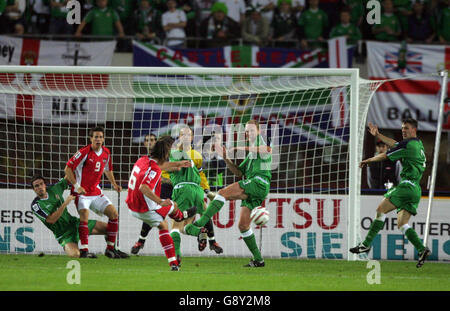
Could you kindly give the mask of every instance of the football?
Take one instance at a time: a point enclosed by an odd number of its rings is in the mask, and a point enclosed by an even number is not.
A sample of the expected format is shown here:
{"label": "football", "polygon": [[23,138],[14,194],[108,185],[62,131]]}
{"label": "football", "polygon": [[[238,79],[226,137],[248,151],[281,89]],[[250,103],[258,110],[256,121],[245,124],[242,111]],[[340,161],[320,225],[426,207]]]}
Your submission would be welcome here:
{"label": "football", "polygon": [[250,216],[251,219],[256,225],[261,226],[266,224],[269,220],[269,212],[265,209],[267,208],[263,207],[260,206],[253,209]]}

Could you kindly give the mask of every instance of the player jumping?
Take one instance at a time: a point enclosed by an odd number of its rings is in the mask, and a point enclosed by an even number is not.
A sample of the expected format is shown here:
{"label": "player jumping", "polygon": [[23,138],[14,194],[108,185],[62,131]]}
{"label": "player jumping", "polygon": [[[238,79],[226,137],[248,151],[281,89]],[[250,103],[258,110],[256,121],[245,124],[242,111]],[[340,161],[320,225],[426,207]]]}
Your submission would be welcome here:
{"label": "player jumping", "polygon": [[415,230],[408,225],[411,215],[415,216],[421,196],[421,188],[419,184],[426,166],[426,159],[423,144],[417,137],[417,130],[418,122],[412,118],[408,118],[402,122],[402,134],[403,140],[398,142],[379,133],[377,126],[369,122],[369,131],[371,134],[385,143],[391,148],[386,152],[364,160],[360,164],[361,168],[370,163],[382,161],[388,159],[392,161],[401,160],[402,165],[401,180],[399,184],[388,191],[384,196],[384,198],[376,210],[377,215],[370,228],[364,241],[349,250],[353,253],[366,253],[370,251],[372,241],[384,225],[386,214],[394,210],[397,210],[397,222],[398,228],[414,246],[419,251],[419,259],[417,264],[417,268],[421,267],[424,263],[426,259],[431,253],[430,249],[424,245],[418,236]]}

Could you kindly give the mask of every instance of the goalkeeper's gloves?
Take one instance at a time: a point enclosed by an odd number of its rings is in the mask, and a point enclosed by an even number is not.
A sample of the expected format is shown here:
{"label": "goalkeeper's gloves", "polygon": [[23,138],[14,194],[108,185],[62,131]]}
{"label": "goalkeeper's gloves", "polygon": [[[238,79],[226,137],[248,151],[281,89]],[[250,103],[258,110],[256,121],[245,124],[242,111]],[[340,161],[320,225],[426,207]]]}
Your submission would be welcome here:
{"label": "goalkeeper's gloves", "polygon": [[210,189],[206,189],[204,190],[206,195],[208,199],[212,201],[215,198],[216,194],[215,192],[208,190]]}

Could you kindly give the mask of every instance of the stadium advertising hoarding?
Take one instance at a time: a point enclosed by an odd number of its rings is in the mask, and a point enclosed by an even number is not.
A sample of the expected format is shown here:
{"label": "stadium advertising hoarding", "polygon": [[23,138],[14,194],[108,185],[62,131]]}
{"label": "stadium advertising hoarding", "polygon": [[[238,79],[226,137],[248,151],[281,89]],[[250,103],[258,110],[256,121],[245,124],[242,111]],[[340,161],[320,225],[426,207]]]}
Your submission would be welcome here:
{"label": "stadium advertising hoarding", "polygon": [[[261,229],[252,225],[258,244],[260,243],[263,256],[275,258],[316,258],[347,259],[347,202],[345,196],[339,195],[283,194],[269,194],[264,203],[270,214],[270,221]],[[0,252],[35,253],[61,253],[62,249],[55,240],[52,234],[31,212],[30,203],[34,197],[34,191],[13,190],[0,190],[2,198],[15,203],[0,211]],[[375,239],[369,255],[370,259],[407,260],[418,259],[414,249],[397,228],[395,212],[387,216],[384,228]],[[224,256],[247,257],[249,253],[240,237],[237,225],[241,201],[228,202],[213,219],[215,226],[215,236],[224,249]],[[430,224],[429,246],[433,253],[429,260],[450,261],[450,224],[447,217],[449,210],[450,200],[437,198],[434,202]],[[125,195],[121,195],[119,239],[119,247],[127,253],[138,237],[142,223],[130,215],[125,203]],[[376,208],[382,198],[378,196],[361,196],[361,237],[365,236],[374,217]],[[195,238],[182,236],[181,252],[186,256],[217,256],[208,249],[201,253],[197,250],[197,242]],[[410,224],[423,239],[428,198],[421,198],[417,217],[412,217]],[[152,230],[142,254],[153,255],[162,255],[156,229]],[[92,236],[90,243],[92,251],[102,253],[106,244],[102,236]],[[117,202],[117,193],[109,191],[104,191],[113,202]],[[77,215],[72,203],[68,208],[71,215]],[[93,218],[100,219],[97,215],[91,213]]]}
{"label": "stadium advertising hoarding", "polygon": [[[450,46],[408,44],[373,42],[367,41],[369,79],[373,80],[390,79],[409,77],[411,79],[395,80],[384,83],[373,96],[373,103],[369,106],[368,121],[375,123],[381,128],[397,129],[401,127],[401,120],[410,117],[417,119],[421,130],[428,131],[436,131],[441,85],[441,78],[423,75],[438,72],[445,69],[450,71]],[[450,130],[450,102],[445,106],[446,116],[443,126],[443,130]],[[447,89],[450,98],[450,82]]]}
{"label": "stadium advertising hoarding", "polygon": [[[95,75],[86,76],[82,75],[64,74],[0,74],[0,88],[5,91],[0,97],[0,118],[15,119],[21,121],[33,121],[43,123],[71,123],[102,122],[106,121],[106,100],[87,96],[87,91],[100,90],[108,87],[108,81],[107,76]],[[51,41],[0,36],[0,65],[40,65],[63,66],[111,66],[116,41],[90,42]],[[70,96],[60,96],[66,93]]]}

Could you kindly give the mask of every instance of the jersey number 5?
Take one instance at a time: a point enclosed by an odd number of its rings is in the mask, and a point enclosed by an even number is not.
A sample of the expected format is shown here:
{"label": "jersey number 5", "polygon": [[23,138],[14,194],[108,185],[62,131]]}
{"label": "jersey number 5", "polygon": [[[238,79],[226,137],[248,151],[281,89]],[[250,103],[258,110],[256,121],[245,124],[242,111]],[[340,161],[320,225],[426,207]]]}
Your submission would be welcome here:
{"label": "jersey number 5", "polygon": [[136,175],[139,174],[140,170],[141,169],[137,166],[135,166],[132,171],[131,174],[128,185],[128,188],[134,190],[135,188],[137,177]]}

